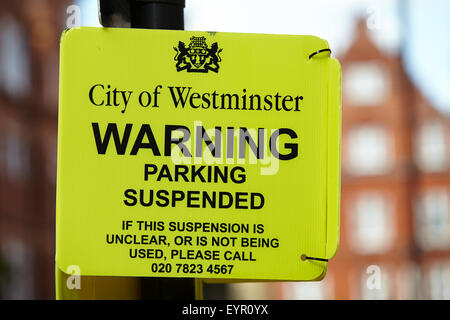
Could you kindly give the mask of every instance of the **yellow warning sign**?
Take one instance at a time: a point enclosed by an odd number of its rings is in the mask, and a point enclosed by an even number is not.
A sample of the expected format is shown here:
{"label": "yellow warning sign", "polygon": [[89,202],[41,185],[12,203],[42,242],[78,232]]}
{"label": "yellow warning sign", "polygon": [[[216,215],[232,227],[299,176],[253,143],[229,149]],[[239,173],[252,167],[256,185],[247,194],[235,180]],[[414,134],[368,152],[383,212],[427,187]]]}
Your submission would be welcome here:
{"label": "yellow warning sign", "polygon": [[58,146],[56,266],[65,273],[75,266],[82,276],[133,276],[276,280],[320,280],[326,273],[327,262],[336,252],[339,238],[341,83],[340,63],[331,57],[327,42],[317,37],[149,30],[79,28],[64,32],[61,43],[61,75]]}

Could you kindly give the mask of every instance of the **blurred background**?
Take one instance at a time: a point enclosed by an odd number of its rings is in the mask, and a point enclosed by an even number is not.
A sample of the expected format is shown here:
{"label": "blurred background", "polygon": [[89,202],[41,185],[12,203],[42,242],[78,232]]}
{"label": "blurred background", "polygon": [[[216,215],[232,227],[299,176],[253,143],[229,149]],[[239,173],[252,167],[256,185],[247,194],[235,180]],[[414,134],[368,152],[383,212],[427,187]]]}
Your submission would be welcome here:
{"label": "blurred background", "polygon": [[[329,263],[328,273],[324,281],[316,283],[252,283],[205,286],[205,299],[450,299],[450,2],[446,0],[314,0],[186,0],[185,20],[186,30],[295,34],[313,34],[328,40],[343,69],[343,129],[341,243],[336,258]],[[0,299],[54,299],[54,269],[59,40],[63,28],[83,26],[99,26],[96,0],[71,1],[67,0],[18,0],[0,2]]]}

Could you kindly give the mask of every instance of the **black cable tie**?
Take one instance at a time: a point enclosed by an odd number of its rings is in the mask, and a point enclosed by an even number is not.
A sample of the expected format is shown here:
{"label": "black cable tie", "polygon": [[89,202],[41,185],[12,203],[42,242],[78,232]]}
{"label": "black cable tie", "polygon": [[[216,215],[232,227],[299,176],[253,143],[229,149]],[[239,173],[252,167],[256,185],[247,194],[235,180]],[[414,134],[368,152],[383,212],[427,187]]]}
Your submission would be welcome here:
{"label": "black cable tie", "polygon": [[309,59],[313,58],[316,55],[323,52],[329,52],[330,54],[332,53],[331,49],[326,48],[328,49],[322,49],[315,52],[309,55]]}
{"label": "black cable tie", "polygon": [[330,260],[322,258],[310,257],[304,254],[301,257],[301,258],[303,261],[308,260],[320,261],[324,262],[328,262]]}

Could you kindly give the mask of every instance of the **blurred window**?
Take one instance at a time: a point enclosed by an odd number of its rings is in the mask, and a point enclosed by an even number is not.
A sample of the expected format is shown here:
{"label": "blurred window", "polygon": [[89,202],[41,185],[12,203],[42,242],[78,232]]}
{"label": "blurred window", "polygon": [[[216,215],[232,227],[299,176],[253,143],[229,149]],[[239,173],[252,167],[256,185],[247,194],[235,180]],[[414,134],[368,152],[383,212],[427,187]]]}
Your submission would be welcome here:
{"label": "blurred window", "polygon": [[423,125],[418,132],[416,154],[416,159],[420,169],[429,172],[438,172],[447,169],[448,162],[447,157],[445,128],[439,121],[432,120]]}
{"label": "blurred window", "polygon": [[322,283],[318,282],[307,282],[303,283],[293,284],[293,295],[290,299],[297,300],[322,300],[325,298],[324,293],[324,289]]}
{"label": "blurred window", "polygon": [[5,177],[6,177],[6,170],[7,164],[6,166],[7,161],[6,150],[6,140],[4,134],[4,127],[2,127],[3,123],[0,122],[0,178]]}
{"label": "blurred window", "polygon": [[25,140],[18,135],[13,133],[9,133],[6,137],[5,143],[6,145],[6,169],[7,175],[10,180],[14,180],[18,179],[21,180],[28,177],[30,173],[30,153],[29,146]]}
{"label": "blurred window", "polygon": [[368,106],[379,106],[386,102],[389,94],[390,82],[387,72],[378,62],[360,62],[358,63],[353,63],[346,68],[343,73],[344,87],[344,93],[348,103],[354,106],[359,106],[363,107]]}
{"label": "blurred window", "polygon": [[5,274],[3,275],[5,280],[0,288],[1,292],[1,296],[5,299],[17,300],[26,299],[33,299],[34,284],[33,269],[33,258],[32,251],[19,241],[14,241],[2,246],[2,256],[5,263]]}
{"label": "blurred window", "polygon": [[374,126],[363,126],[350,131],[348,137],[348,162],[351,173],[358,175],[377,175],[385,173],[389,167],[390,154],[388,148],[388,136],[386,130],[380,127]]}
{"label": "blurred window", "polygon": [[329,272],[324,280],[317,282],[306,282],[286,283],[284,286],[285,293],[284,294],[285,298],[291,300],[323,300],[334,299],[334,290],[333,275]]}
{"label": "blurred window", "polygon": [[268,299],[268,293],[269,295],[268,287],[269,289],[269,284],[261,282],[259,283],[233,283],[228,285],[228,291],[230,299],[241,300],[252,300],[250,299],[263,300]]}
{"label": "blurred window", "polygon": [[379,273],[371,273],[366,271],[366,270],[362,272],[360,279],[360,292],[361,294],[359,298],[365,300],[386,300],[391,298],[390,278],[386,268],[379,268]]}
{"label": "blurred window", "polygon": [[450,219],[449,200],[448,191],[444,190],[431,190],[420,200],[416,207],[416,237],[419,244],[424,250],[442,249],[446,249],[450,247]]}
{"label": "blurred window", "polygon": [[430,298],[436,300],[446,300],[450,299],[450,261],[442,262],[433,263],[430,269],[429,274],[429,280]]}
{"label": "blurred window", "polygon": [[12,17],[8,16],[0,20],[0,88],[7,94],[16,99],[27,95],[30,90],[30,70],[29,51],[24,30]]}
{"label": "blurred window", "polygon": [[351,246],[356,253],[363,254],[381,254],[388,250],[391,244],[394,230],[392,213],[388,206],[387,201],[383,195],[376,193],[368,193],[362,195],[357,198],[353,212],[353,226],[349,229],[352,233],[351,238]]}
{"label": "blurred window", "polygon": [[395,280],[397,289],[397,299],[402,300],[408,300],[423,299],[422,280],[421,268],[417,265],[412,262],[407,262],[407,263],[397,268]]}
{"label": "blurred window", "polygon": [[57,148],[56,143],[57,142],[50,138],[49,137],[49,141],[47,143],[47,155],[45,168],[46,170],[46,176],[48,180],[52,185],[56,185],[56,181],[57,161]]}

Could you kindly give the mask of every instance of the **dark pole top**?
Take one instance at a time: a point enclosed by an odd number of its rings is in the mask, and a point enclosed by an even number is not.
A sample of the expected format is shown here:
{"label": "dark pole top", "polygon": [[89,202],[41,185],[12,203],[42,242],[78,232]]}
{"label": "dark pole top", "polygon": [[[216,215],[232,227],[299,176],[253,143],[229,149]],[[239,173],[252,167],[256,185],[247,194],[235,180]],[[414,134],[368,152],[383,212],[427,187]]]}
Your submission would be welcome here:
{"label": "dark pole top", "polygon": [[184,14],[185,0],[131,0],[131,28],[159,29],[184,30]]}

